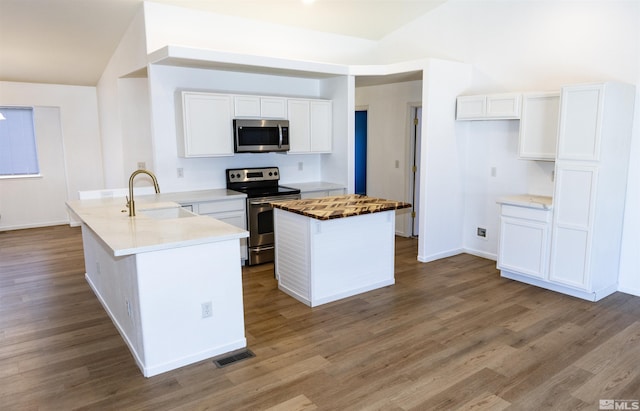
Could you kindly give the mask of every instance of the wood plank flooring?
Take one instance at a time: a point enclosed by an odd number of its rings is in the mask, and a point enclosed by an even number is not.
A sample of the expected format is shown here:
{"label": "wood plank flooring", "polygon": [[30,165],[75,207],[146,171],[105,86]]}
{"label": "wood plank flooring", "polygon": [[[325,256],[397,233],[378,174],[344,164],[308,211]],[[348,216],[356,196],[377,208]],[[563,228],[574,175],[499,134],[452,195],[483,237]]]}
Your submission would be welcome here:
{"label": "wood plank flooring", "polygon": [[147,379],[143,377],[118,333],[85,281],[80,229],[63,226],[0,232],[0,410],[449,410],[453,409],[496,410],[598,410],[599,399],[640,399],[640,298],[618,292],[595,304],[498,277],[494,262],[465,254],[426,264],[417,262],[417,240],[398,238],[396,244],[396,285],[311,309],[277,290],[271,263],[243,269],[247,345],[257,356],[219,369],[209,360]]}

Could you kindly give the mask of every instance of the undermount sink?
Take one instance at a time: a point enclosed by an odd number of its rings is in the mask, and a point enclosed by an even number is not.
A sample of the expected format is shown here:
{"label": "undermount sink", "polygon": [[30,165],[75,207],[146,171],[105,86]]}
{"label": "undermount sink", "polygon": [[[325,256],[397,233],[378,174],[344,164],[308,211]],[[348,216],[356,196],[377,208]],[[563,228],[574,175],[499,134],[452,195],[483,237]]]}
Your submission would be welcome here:
{"label": "undermount sink", "polygon": [[151,209],[139,210],[139,214],[140,213],[151,218],[160,220],[165,219],[171,219],[182,218],[195,217],[195,214],[181,207],[172,207],[170,208],[157,208]]}

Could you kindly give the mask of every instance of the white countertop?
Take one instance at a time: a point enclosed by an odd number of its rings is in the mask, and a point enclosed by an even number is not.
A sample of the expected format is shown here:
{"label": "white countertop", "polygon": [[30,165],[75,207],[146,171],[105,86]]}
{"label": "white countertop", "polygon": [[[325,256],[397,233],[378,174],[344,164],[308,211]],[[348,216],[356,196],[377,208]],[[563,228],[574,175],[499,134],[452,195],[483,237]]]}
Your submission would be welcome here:
{"label": "white countertop", "polygon": [[[200,202],[240,199],[246,199],[247,195],[244,193],[223,188],[221,189],[215,189],[192,191],[165,193],[158,194],[162,201],[171,201],[182,204]],[[140,195],[134,198],[137,204],[138,200],[149,196]],[[153,194],[149,197],[155,197]]]}
{"label": "white countertop", "polygon": [[220,190],[204,190],[200,192],[170,193],[135,197],[136,217],[129,217],[125,199],[121,198],[110,198],[68,201],[67,205],[113,252],[114,257],[140,253],[248,237],[247,231],[207,216],[200,216],[184,210],[190,216],[181,218],[156,218],[145,214],[144,210],[168,208],[180,208],[180,203],[200,201],[212,201],[224,199],[245,198],[244,194],[224,189]]}
{"label": "white countertop", "polygon": [[327,182],[317,181],[315,182],[293,183],[282,183],[283,186],[299,189],[303,192],[323,191],[328,190],[340,189],[344,189],[346,186],[334,183]]}
{"label": "white countertop", "polygon": [[531,208],[544,209],[552,209],[552,197],[527,194],[521,194],[517,195],[505,196],[498,199],[496,203],[503,204],[512,205]]}

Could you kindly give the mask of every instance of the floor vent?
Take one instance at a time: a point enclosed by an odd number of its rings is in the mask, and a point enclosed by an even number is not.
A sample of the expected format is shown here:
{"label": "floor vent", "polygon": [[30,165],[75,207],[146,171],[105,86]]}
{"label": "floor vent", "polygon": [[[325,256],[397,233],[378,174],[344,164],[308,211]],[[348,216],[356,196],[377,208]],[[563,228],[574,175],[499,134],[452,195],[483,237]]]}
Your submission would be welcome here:
{"label": "floor vent", "polygon": [[255,357],[255,354],[251,351],[247,349],[240,352],[237,352],[228,356],[213,361],[217,368],[222,368],[242,360],[250,358]]}

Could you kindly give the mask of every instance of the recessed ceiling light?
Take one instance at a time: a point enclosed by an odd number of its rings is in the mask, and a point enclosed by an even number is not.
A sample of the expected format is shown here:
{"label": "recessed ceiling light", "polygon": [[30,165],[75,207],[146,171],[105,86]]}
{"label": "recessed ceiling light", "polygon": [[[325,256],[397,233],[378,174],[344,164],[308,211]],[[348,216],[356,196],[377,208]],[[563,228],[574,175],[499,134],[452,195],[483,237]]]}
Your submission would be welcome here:
{"label": "recessed ceiling light", "polygon": [[315,0],[302,0],[303,4],[308,5],[309,5],[315,2]]}

